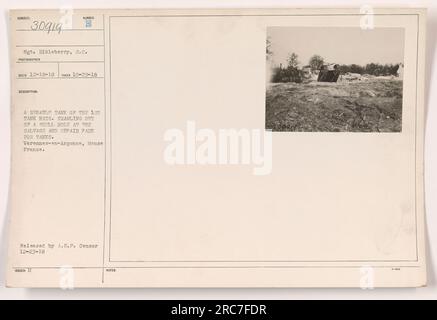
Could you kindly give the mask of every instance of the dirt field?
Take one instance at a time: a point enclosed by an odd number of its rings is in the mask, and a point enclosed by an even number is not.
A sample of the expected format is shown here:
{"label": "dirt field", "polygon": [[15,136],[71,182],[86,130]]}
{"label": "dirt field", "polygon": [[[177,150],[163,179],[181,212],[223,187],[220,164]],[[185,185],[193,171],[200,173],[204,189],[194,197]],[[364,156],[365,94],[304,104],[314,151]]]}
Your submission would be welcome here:
{"label": "dirt field", "polygon": [[400,132],[402,123],[402,81],[394,79],[372,79],[364,81],[331,83],[311,82],[306,84],[286,83],[268,84],[266,98],[266,128],[275,131],[291,131],[312,132],[316,131],[333,132]]}

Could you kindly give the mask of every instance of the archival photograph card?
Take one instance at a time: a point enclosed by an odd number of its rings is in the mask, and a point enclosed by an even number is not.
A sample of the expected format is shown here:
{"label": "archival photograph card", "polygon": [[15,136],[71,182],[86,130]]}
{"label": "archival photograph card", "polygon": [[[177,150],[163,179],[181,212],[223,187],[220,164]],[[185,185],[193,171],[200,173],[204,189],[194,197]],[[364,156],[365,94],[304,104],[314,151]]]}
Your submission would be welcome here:
{"label": "archival photograph card", "polygon": [[12,156],[7,286],[14,287],[307,287],[417,287],[426,285],[423,182],[425,13],[425,9],[337,9],[79,10],[11,10],[10,17]]}

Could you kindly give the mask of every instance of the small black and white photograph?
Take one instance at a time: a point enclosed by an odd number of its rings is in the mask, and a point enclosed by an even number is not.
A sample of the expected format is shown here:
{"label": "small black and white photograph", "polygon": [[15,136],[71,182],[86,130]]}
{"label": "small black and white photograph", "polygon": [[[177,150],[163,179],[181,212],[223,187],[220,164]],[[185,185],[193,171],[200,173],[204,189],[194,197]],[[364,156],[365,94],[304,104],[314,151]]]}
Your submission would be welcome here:
{"label": "small black and white photograph", "polygon": [[275,132],[402,132],[402,110],[404,59],[404,30],[400,28],[385,28],[363,29],[359,27],[287,27],[267,27],[266,52],[267,73],[265,127]]}

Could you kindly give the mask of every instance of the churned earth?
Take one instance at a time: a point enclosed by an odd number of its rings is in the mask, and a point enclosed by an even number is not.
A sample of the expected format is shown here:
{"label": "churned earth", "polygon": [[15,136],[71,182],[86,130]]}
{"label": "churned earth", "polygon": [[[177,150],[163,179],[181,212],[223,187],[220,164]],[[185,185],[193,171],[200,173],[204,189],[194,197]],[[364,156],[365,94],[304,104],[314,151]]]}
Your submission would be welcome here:
{"label": "churned earth", "polygon": [[402,81],[397,79],[386,79],[374,78],[363,81],[346,81],[334,83],[312,82],[299,84],[293,83],[276,83],[267,85],[266,100],[266,128],[275,131],[326,132],[400,132],[402,125]]}

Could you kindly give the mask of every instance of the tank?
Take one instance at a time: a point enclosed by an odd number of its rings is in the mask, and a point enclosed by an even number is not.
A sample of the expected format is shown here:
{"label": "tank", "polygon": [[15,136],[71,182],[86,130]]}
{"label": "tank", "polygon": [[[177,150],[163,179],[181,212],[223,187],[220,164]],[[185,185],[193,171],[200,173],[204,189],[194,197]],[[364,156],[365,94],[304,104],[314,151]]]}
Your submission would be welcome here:
{"label": "tank", "polygon": [[320,70],[317,81],[320,82],[337,82],[338,79],[340,74],[339,65],[337,64],[332,64],[328,65],[323,65]]}

